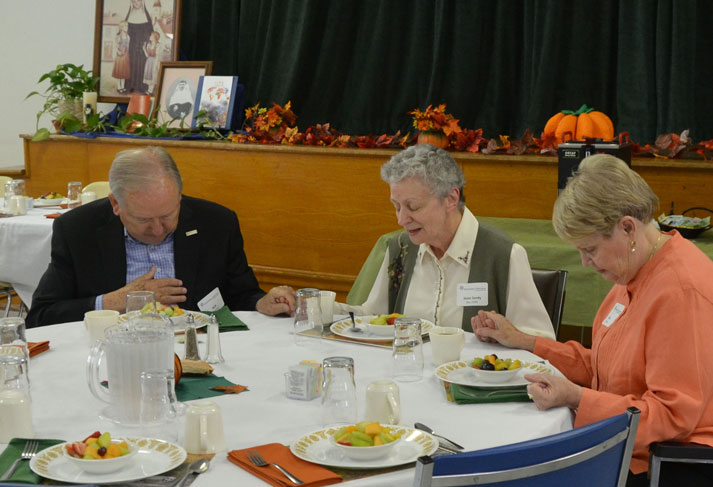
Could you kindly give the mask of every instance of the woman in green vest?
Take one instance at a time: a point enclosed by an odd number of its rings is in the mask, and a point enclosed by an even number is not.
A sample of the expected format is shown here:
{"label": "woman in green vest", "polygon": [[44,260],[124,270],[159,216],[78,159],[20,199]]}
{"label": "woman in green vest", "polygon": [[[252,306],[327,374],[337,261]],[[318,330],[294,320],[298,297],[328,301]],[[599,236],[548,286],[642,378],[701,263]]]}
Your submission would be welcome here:
{"label": "woman in green vest", "polygon": [[352,311],[359,315],[372,315],[398,313],[431,321],[440,326],[460,327],[471,332],[471,318],[481,310],[496,310],[527,333],[554,338],[553,327],[533,281],[526,251],[501,231],[478,221],[466,206],[463,191],[465,179],[462,171],[448,151],[426,144],[420,144],[408,148],[393,157],[381,167],[381,177],[390,187],[390,198],[396,212],[397,222],[404,230],[388,235],[388,242],[377,275],[366,300],[357,306],[336,303],[336,312]]}

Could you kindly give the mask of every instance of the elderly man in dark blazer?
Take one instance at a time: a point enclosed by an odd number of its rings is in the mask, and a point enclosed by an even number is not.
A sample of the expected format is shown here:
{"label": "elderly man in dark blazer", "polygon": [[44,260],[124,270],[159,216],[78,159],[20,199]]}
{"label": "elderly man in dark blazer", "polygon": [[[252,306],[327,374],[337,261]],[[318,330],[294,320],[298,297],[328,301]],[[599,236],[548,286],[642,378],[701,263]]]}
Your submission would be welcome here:
{"label": "elderly man in dark blazer", "polygon": [[118,153],[111,167],[109,177],[112,192],[109,196],[67,212],[55,221],[53,227],[51,261],[34,294],[27,320],[28,327],[82,320],[85,312],[96,309],[111,309],[124,312],[126,293],[138,290],[153,290],[157,301],[166,304],[177,304],[186,309],[197,309],[197,303],[215,288],[219,289],[226,305],[232,310],[256,310],[269,315],[294,312],[294,291],[286,286],[275,287],[266,294],[259,286],[245,255],[238,219],[234,212],[215,203],[182,195],[182,178],[171,156],[162,148],[148,147]]}

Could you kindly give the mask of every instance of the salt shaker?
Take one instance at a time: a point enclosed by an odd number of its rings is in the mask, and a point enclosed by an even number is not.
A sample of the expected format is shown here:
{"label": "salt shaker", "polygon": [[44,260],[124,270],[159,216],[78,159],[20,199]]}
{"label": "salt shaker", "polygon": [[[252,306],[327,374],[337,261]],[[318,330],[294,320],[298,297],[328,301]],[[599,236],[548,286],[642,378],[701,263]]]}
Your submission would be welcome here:
{"label": "salt shaker", "polygon": [[196,327],[194,318],[192,314],[188,314],[186,318],[185,337],[185,359],[192,360],[201,360],[198,348]]}
{"label": "salt shaker", "polygon": [[221,351],[219,329],[219,325],[215,315],[211,315],[209,324],[207,326],[208,329],[207,334],[208,335],[207,342],[207,356],[206,361],[209,363],[222,363],[225,361],[222,355]]}

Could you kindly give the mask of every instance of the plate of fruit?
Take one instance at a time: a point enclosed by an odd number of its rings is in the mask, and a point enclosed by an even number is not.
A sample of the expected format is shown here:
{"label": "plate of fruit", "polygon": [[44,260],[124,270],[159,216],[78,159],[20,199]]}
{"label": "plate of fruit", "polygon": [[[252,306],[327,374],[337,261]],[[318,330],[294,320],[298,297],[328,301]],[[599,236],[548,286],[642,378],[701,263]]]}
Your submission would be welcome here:
{"label": "plate of fruit", "polygon": [[[332,426],[308,433],[290,444],[290,450],[295,456],[306,461],[326,466],[351,469],[363,469],[384,468],[413,463],[421,456],[433,454],[438,448],[438,442],[432,435],[408,426],[363,422],[347,426]],[[369,445],[369,441],[376,442],[375,438],[383,436],[381,445]],[[383,444],[383,440],[391,437],[394,440]],[[351,439],[356,430],[361,434]],[[357,442],[360,446],[344,444]],[[367,433],[367,426],[372,434]]]}
{"label": "plate of fruit", "polygon": [[523,376],[530,373],[554,374],[561,375],[550,363],[530,362],[512,357],[499,356],[495,354],[489,354],[484,356],[477,357],[469,361],[456,361],[443,364],[436,369],[436,376],[443,381],[465,386],[482,387],[520,386],[530,384]]}
{"label": "plate of fruit", "polygon": [[[394,332],[394,325],[395,320],[405,315],[394,313],[390,314],[355,316],[355,323],[360,332],[353,331],[351,318],[347,317],[332,324],[330,328],[333,333],[337,335],[357,340],[382,341],[388,342],[393,340]],[[426,335],[435,325],[430,321],[421,319],[421,329],[422,335]]]}
{"label": "plate of fruit", "polygon": [[43,194],[38,198],[34,199],[33,205],[36,207],[53,206],[59,206],[63,203],[66,203],[62,194],[55,192],[48,192]]}
{"label": "plate of fruit", "polygon": [[[152,304],[148,303],[141,310],[140,314],[154,313],[169,318],[174,328],[181,330],[185,329],[186,320],[189,315],[193,316],[196,328],[205,327],[210,321],[210,317],[203,313],[195,311],[188,311],[181,308],[177,305],[165,305],[161,303],[157,303],[155,311]],[[120,323],[130,320],[130,315],[124,314],[119,317]]]}
{"label": "plate of fruit", "polygon": [[163,473],[175,468],[185,461],[187,454],[181,446],[161,440],[148,438],[112,438],[109,432],[96,431],[83,440],[61,443],[42,450],[30,460],[30,469],[37,474],[48,479],[76,484],[101,484],[131,482]]}

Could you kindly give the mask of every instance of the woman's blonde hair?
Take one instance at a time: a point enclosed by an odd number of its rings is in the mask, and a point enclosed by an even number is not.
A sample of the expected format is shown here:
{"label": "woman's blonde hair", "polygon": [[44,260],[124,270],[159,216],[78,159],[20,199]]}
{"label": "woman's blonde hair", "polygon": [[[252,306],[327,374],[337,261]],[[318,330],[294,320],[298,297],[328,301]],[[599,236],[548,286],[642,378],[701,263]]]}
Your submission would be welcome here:
{"label": "woman's blonde hair", "polygon": [[617,222],[624,216],[630,216],[647,223],[652,219],[659,202],[658,198],[641,176],[626,165],[622,160],[607,154],[597,154],[586,158],[581,162],[577,171],[569,178],[566,186],[555,202],[552,219],[555,232],[564,240],[573,241],[597,235],[610,236]]}

